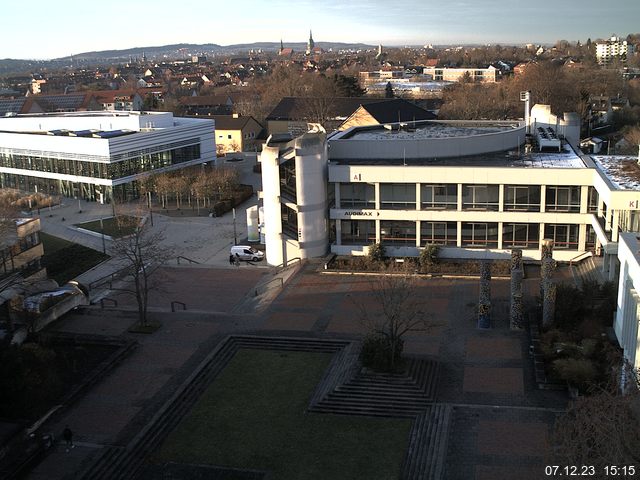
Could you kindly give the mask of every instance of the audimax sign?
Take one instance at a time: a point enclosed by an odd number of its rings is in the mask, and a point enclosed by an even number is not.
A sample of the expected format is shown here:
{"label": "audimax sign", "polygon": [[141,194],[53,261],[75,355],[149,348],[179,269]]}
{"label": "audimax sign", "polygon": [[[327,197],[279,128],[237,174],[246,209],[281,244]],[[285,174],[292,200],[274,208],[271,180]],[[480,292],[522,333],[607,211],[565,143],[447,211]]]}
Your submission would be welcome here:
{"label": "audimax sign", "polygon": [[376,217],[380,215],[380,213],[376,211],[365,211],[361,210],[359,211],[345,211],[343,215],[346,217]]}

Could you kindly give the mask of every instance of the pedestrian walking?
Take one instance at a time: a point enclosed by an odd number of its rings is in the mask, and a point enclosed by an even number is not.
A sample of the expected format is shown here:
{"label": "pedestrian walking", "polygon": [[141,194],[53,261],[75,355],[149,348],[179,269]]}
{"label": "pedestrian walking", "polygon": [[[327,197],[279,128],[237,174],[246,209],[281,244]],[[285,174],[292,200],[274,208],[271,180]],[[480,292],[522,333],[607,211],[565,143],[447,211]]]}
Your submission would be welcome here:
{"label": "pedestrian walking", "polygon": [[240,258],[238,253],[235,254],[235,260],[234,258],[235,264],[235,266],[238,267],[240,266]]}
{"label": "pedestrian walking", "polygon": [[229,263],[230,265],[234,265],[235,261],[235,258],[233,254],[230,254],[229,259]]}
{"label": "pedestrian walking", "polygon": [[67,425],[63,431],[63,439],[65,440],[67,448],[66,451],[68,452],[70,448],[75,448],[75,446],[73,443],[73,433],[69,426]]}

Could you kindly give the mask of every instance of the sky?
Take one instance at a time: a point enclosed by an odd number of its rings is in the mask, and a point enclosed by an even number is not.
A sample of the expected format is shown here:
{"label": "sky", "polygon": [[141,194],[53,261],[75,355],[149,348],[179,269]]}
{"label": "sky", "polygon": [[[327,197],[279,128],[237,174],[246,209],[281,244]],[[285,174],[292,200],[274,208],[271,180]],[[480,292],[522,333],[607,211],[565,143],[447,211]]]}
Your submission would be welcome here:
{"label": "sky", "polygon": [[306,42],[311,28],[315,41],[362,43],[390,46],[437,44],[497,44],[552,43],[561,39],[572,41],[610,37],[613,33],[623,36],[640,31],[640,0],[617,0],[611,3],[603,0],[363,0],[244,0],[240,1],[218,0],[110,0],[103,2],[80,0],[29,0],[27,9],[21,2],[6,2],[1,8],[0,58],[44,59],[57,58],[90,51],[164,45],[176,43],[213,43],[224,45],[265,41]]}

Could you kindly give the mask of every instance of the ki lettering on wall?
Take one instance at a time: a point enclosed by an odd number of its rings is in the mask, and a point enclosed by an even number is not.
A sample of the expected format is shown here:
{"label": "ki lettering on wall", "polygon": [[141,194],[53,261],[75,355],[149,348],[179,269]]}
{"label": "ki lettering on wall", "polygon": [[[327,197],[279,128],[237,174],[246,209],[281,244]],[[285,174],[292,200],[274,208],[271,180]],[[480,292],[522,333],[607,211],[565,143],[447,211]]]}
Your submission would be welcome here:
{"label": "ki lettering on wall", "polygon": [[638,209],[638,207],[640,203],[638,200],[632,201],[634,200],[630,201],[629,202],[629,208]]}

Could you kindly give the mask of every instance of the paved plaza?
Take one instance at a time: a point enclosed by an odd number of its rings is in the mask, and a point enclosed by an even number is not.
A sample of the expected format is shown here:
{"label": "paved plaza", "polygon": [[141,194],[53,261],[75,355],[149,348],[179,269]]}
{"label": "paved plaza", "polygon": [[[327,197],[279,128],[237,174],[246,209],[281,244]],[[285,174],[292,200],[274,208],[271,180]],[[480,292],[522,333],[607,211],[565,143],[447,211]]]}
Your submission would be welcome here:
{"label": "paved plaza", "polygon": [[[127,331],[136,321],[135,303],[121,293],[108,291],[107,296],[117,301],[117,307],[100,308],[98,304],[79,312],[72,312],[52,326],[55,331],[92,335],[121,336],[137,340],[139,347],[85,395],[44,427],[59,434],[66,424],[75,432],[77,447],[69,452],[59,443],[29,475],[30,480],[74,478],[108,447],[125,448],[212,349],[231,333],[355,340],[367,331],[360,316],[363,308],[374,315],[380,308],[372,294],[372,276],[328,273],[318,268],[320,263],[309,263],[286,272],[291,276],[281,291],[274,281],[268,295],[256,296],[262,285],[281,273],[264,264],[233,266],[228,265],[228,248],[232,241],[232,224],[229,216],[220,218],[179,218],[154,215],[154,228],[165,230],[167,238],[181,254],[201,263],[184,265],[173,261],[156,271],[165,278],[163,291],[152,294],[149,317],[161,323],[161,328],[152,334],[134,334]],[[539,478],[555,416],[567,406],[565,394],[538,390],[535,386],[526,333],[508,330],[508,279],[494,278],[491,283],[493,312],[491,330],[477,329],[475,312],[479,291],[479,279],[441,278],[418,278],[418,293],[426,303],[430,328],[406,334],[405,353],[439,361],[440,369],[435,401],[451,407],[444,479],[464,479]],[[93,205],[79,215],[76,205],[67,205],[43,220],[43,231],[91,246],[101,249],[101,239],[76,232],[67,226],[81,217],[99,217],[106,206]],[[116,267],[110,261],[85,274],[82,280],[88,283]],[[538,293],[539,279],[529,278],[523,282],[528,302]],[[170,311],[172,301],[183,303],[187,310]]]}
{"label": "paved plaza", "polygon": [[[162,323],[162,328],[151,335],[136,335],[125,332],[136,321],[134,308],[113,310],[95,308],[88,314],[70,314],[56,325],[57,331],[129,336],[140,342],[140,347],[108,376],[68,410],[52,429],[61,430],[67,423],[76,433],[79,447],[68,453],[60,445],[30,474],[32,479],[61,478],[90,461],[106,446],[125,446],[150,418],[152,413],[207,352],[228,333],[246,332],[273,335],[306,335],[316,337],[356,339],[364,330],[359,314],[362,302],[372,303],[371,278],[366,276],[326,274],[317,271],[315,265],[309,265],[292,278],[271,305],[261,312],[234,314],[234,310],[263,278],[265,272],[245,264],[239,268],[170,267],[172,296],[187,300],[188,310],[173,313],[161,302],[162,296],[154,299],[151,316]],[[445,479],[463,479],[508,478],[518,467],[535,479],[543,460],[555,414],[566,405],[562,394],[538,391],[534,386],[525,333],[508,331],[506,320],[497,313],[492,330],[478,330],[473,312],[478,293],[477,279],[419,279],[419,289],[430,305],[430,320],[437,326],[422,332],[411,332],[406,339],[406,353],[438,359],[442,366],[435,401],[454,405],[449,434]],[[507,279],[494,279],[492,284],[495,305],[505,301]]]}

